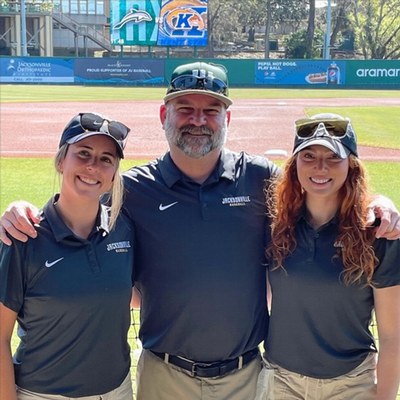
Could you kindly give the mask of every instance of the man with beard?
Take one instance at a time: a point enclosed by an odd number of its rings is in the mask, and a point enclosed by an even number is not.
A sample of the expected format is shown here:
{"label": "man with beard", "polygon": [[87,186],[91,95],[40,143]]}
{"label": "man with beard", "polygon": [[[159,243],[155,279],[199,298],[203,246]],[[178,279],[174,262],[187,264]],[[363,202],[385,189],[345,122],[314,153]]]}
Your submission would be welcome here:
{"label": "man with beard", "polygon": [[[263,339],[267,323],[266,291],[264,259],[265,209],[264,187],[266,180],[279,173],[279,168],[264,158],[230,151],[224,147],[231,114],[226,71],[223,67],[201,62],[176,67],[159,113],[170,149],[164,156],[144,166],[134,167],[123,174],[126,191],[124,206],[126,214],[134,221],[136,229],[135,258],[135,286],[141,297],[141,326],[139,335],[144,348],[138,364],[137,379],[137,400],[246,400],[255,398],[257,378],[261,365],[258,346]],[[398,213],[385,210],[393,220],[385,225],[398,236]],[[3,218],[3,226],[10,224]],[[2,229],[2,240],[7,241]]]}
{"label": "man with beard", "polygon": [[230,117],[227,76],[224,67],[198,62],[178,67],[174,72],[160,111],[160,117],[170,149],[163,157],[145,166],[133,168],[124,175],[126,179],[128,212],[137,228],[137,250],[135,286],[141,295],[141,324],[140,335],[144,350],[138,363],[137,390],[139,400],[196,400],[200,399],[241,400],[254,398],[257,378],[261,365],[258,349],[267,320],[264,257],[265,205],[262,183],[280,170],[266,159],[224,149]]}

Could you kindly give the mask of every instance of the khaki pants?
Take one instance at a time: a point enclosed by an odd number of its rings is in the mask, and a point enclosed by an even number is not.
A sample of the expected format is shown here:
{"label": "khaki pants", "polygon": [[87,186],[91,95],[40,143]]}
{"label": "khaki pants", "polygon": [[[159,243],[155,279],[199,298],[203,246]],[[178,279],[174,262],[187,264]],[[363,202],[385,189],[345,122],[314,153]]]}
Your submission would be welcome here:
{"label": "khaki pants", "polygon": [[127,376],[119,387],[109,392],[102,395],[90,396],[86,397],[72,398],[59,395],[51,395],[32,392],[22,388],[17,388],[17,396],[18,400],[133,400],[133,395],[131,378],[131,374],[129,372]]}
{"label": "khaki pants", "polygon": [[347,374],[331,379],[318,379],[309,377],[292,372],[278,366],[263,359],[264,366],[259,376],[257,386],[257,394],[255,400],[374,400],[376,397],[376,353],[370,353],[364,361],[356,368]]}
{"label": "khaki pants", "polygon": [[148,350],[143,350],[138,363],[137,372],[137,400],[249,400],[254,398],[256,390],[257,377],[261,369],[261,363],[260,356],[256,358],[240,370],[235,370],[223,376],[214,378],[203,378],[191,377],[189,371],[182,369],[171,364],[167,364]]}

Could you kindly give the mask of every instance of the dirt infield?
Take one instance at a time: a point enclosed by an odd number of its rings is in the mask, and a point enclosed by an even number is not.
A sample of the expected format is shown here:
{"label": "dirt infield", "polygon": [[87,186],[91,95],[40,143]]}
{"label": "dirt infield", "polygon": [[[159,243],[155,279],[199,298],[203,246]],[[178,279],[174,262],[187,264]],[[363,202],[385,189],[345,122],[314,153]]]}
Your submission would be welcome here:
{"label": "dirt infield", "polygon": [[[162,155],[168,148],[158,116],[160,101],[152,101],[110,102],[102,101],[99,102],[39,103],[5,103],[1,105],[0,132],[1,136],[0,153],[2,157],[51,157],[55,154],[62,129],[72,116],[79,112],[96,111],[110,116],[125,123],[132,128],[126,151],[126,159],[151,159]],[[394,106],[400,106],[400,98],[374,98],[334,99],[236,99],[232,108],[232,118],[226,147],[236,151],[244,150],[249,153],[262,155],[266,150],[281,149],[291,152],[293,137],[292,128],[294,120],[305,116],[305,107]],[[400,150],[359,146],[359,153],[363,160],[376,161],[400,161]]]}

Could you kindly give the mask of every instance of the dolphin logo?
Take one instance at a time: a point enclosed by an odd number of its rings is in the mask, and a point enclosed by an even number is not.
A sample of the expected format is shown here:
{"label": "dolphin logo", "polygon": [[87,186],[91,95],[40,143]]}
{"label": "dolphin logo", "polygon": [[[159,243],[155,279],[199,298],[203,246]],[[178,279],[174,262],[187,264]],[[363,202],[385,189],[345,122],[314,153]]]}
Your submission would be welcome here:
{"label": "dolphin logo", "polygon": [[134,22],[132,23],[138,24],[145,21],[150,21],[153,19],[152,18],[148,12],[143,10],[137,10],[133,8],[131,8],[129,12],[125,15],[121,21],[114,25],[113,29],[116,30],[120,29],[126,24],[129,22]]}

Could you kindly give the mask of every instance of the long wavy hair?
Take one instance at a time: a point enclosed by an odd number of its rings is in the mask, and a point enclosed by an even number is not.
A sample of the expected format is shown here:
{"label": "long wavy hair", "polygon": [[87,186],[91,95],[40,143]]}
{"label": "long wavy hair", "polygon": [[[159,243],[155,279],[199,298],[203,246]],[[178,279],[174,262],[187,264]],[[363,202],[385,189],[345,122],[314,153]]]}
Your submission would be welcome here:
{"label": "long wavy hair", "polygon": [[[344,266],[343,275],[343,282],[348,285],[365,278],[366,285],[373,286],[372,277],[375,269],[379,262],[376,256],[372,245],[375,239],[373,229],[366,228],[367,212],[367,207],[371,199],[367,174],[363,164],[356,156],[349,154],[349,169],[347,179],[339,191],[339,231],[336,240],[344,246],[338,249],[338,254],[334,257],[341,257]],[[301,186],[297,176],[297,168],[296,163],[298,155],[294,155],[286,162],[282,177],[271,181],[266,191],[266,196],[269,216],[271,220],[271,241],[266,250],[267,257],[270,261],[272,269],[283,268],[284,259],[292,253],[297,246],[295,234],[295,227],[296,221],[305,203],[305,192]]]}

